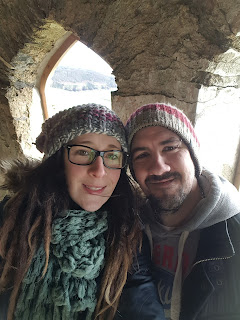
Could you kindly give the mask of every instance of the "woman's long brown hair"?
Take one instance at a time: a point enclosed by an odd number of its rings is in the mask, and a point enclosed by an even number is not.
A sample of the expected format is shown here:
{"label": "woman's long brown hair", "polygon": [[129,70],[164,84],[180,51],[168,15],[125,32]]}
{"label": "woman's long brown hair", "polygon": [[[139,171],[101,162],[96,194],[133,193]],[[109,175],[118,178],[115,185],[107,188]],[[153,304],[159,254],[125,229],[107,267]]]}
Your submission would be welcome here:
{"label": "woman's long brown hair", "polygon": [[[10,169],[5,169],[5,182],[1,189],[10,190],[12,194],[4,209],[4,221],[0,231],[0,248],[1,264],[0,293],[10,288],[12,289],[8,311],[8,320],[12,320],[22,281],[30,265],[36,251],[43,239],[46,257],[46,261],[42,276],[46,273],[48,265],[51,235],[52,220],[62,211],[68,209],[71,201],[68,193],[64,174],[63,151],[61,150],[44,162],[34,162],[28,161],[24,162],[16,161],[12,163]],[[141,230],[134,210],[135,204],[132,186],[125,171],[122,170],[120,178],[112,196],[108,201],[107,205],[109,209],[109,225],[107,237],[106,258],[95,316],[95,320],[112,319],[116,311],[120,296],[137,247],[141,241]]]}

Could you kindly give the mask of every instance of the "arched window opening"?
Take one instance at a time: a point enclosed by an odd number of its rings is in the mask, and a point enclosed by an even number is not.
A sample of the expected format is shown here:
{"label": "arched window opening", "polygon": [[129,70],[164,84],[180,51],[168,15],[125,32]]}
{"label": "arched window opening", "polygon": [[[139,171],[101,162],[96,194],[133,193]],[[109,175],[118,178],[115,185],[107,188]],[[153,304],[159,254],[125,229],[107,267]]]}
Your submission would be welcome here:
{"label": "arched window opening", "polygon": [[100,56],[79,41],[75,41],[67,51],[59,59],[49,75],[46,82],[45,91],[47,114],[49,117],[62,110],[77,105],[88,103],[95,103],[104,105],[111,109],[111,92],[117,89],[115,78],[112,74],[112,69]]}
{"label": "arched window opening", "polygon": [[40,80],[39,91],[41,99],[41,103],[43,112],[44,119],[48,119],[48,112],[46,100],[45,89],[48,78],[51,73],[58,64],[60,60],[64,55],[79,38],[73,34],[71,34],[56,51],[49,60],[43,72]]}

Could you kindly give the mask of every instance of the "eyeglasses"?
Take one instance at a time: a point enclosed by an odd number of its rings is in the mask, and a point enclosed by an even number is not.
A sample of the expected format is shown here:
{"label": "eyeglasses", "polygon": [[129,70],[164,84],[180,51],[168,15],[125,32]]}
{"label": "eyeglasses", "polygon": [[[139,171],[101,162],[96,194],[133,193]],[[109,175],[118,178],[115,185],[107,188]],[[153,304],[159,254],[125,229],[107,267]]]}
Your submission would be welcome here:
{"label": "eyeglasses", "polygon": [[129,154],[123,151],[117,150],[99,151],[87,146],[81,145],[68,145],[64,147],[66,147],[68,151],[68,160],[72,163],[76,165],[82,165],[84,166],[92,164],[96,159],[99,155],[102,158],[104,166],[111,169],[121,169],[125,167],[127,163],[129,155]]}

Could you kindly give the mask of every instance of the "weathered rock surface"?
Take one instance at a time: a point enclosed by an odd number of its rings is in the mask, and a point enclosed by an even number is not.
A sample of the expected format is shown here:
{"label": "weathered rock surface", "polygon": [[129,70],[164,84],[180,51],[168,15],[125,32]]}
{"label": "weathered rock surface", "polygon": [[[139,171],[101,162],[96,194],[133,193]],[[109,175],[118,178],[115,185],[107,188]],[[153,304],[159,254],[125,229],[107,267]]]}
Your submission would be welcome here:
{"label": "weathered rock surface", "polygon": [[[38,87],[41,75],[49,59],[70,32],[76,34],[82,42],[99,54],[113,69],[118,89],[112,96],[112,105],[124,122],[134,109],[144,103],[159,101],[171,103],[183,109],[196,124],[198,115],[197,110],[199,104],[207,104],[200,92],[202,88],[214,88],[214,94],[227,89],[231,102],[239,104],[240,44],[240,0],[234,0],[150,0],[118,0],[114,1],[106,0],[97,1],[73,0],[29,0],[17,1],[1,0],[0,5],[0,105],[1,111],[0,134],[0,144],[1,158],[17,156],[26,149],[31,151],[31,133],[30,115],[41,108],[39,100],[36,104],[32,93]],[[230,163],[232,173],[228,176],[233,179],[236,163],[237,145],[233,148]]]}

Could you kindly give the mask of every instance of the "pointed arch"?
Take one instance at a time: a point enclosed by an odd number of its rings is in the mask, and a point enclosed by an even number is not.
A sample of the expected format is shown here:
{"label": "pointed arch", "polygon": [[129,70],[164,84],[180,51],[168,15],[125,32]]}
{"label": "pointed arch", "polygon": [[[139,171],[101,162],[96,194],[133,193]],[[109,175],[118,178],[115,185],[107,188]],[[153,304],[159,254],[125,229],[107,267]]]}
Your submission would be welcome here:
{"label": "pointed arch", "polygon": [[75,42],[79,40],[79,37],[73,34],[70,34],[70,35],[57,50],[50,59],[47,64],[43,72],[40,80],[39,91],[41,99],[41,103],[43,112],[44,120],[48,119],[48,113],[46,99],[45,92],[45,88],[48,77],[54,68],[56,68],[60,60],[74,44]]}

